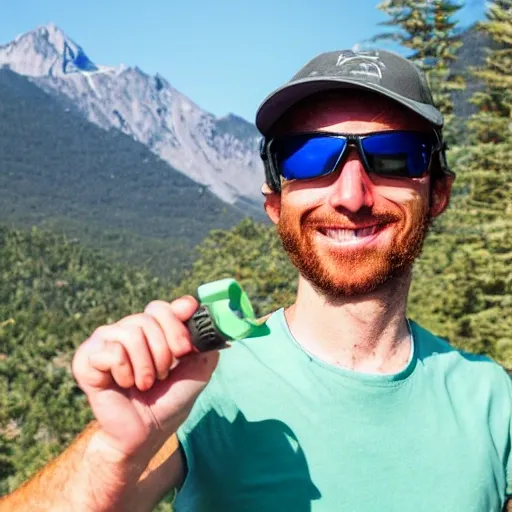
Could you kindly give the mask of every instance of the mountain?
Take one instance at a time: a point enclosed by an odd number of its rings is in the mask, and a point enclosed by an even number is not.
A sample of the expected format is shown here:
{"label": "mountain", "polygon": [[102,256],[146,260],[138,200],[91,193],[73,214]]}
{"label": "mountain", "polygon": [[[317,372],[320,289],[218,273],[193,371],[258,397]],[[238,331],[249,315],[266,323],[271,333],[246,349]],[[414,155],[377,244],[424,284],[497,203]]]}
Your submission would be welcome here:
{"label": "mountain", "polygon": [[260,189],[263,178],[263,169],[258,154],[259,135],[255,126],[234,115],[218,118],[202,109],[191,100],[171,86],[161,75],[150,76],[137,67],[109,67],[97,65],[87,55],[85,51],[53,23],[17,37],[14,41],[0,47],[0,65],[27,77],[44,90],[59,97],[68,107],[74,106],[90,121],[107,130],[116,128],[140,142],[184,174],[207,187],[225,202],[234,203],[239,202],[247,207],[262,205]]}
{"label": "mountain", "polygon": [[104,248],[122,259],[141,265],[147,265],[166,275],[179,271],[192,261],[192,248],[214,228],[231,228],[246,216],[246,212],[224,202],[202,185],[176,170],[141,143],[117,130],[106,131],[85,119],[77,109],[63,106],[56,98],[46,93],[26,78],[7,69],[0,69],[0,220],[12,226],[44,226],[79,238],[88,245]]}

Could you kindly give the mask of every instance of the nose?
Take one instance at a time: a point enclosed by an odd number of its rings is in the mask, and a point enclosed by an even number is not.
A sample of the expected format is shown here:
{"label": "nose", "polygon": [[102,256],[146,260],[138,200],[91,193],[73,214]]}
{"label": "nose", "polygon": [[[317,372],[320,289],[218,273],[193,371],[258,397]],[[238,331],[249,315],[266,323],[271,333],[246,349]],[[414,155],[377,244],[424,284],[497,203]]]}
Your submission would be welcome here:
{"label": "nose", "polygon": [[347,156],[340,164],[340,169],[337,170],[337,177],[330,190],[329,203],[333,208],[338,209],[343,208],[354,213],[365,207],[370,208],[374,205],[373,188],[373,184],[366,172],[358,154],[353,147]]}

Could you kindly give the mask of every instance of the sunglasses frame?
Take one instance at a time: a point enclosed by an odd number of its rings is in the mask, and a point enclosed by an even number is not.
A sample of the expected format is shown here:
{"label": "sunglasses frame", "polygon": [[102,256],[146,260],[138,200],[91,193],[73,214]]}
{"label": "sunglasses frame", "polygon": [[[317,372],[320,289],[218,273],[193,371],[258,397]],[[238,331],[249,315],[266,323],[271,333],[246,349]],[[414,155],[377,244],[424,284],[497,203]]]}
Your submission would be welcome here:
{"label": "sunglasses frame", "polygon": [[[315,180],[329,175],[336,171],[347,152],[347,148],[352,147],[356,147],[364,168],[367,174],[371,174],[380,175],[371,169],[366,157],[362,142],[365,138],[376,135],[395,133],[410,133],[421,134],[431,136],[434,143],[429,158],[429,164],[422,174],[418,176],[394,176],[390,175],[384,176],[390,179],[408,179],[421,178],[427,175],[430,171],[435,153],[442,153],[446,147],[435,129],[431,132],[408,130],[387,130],[362,134],[339,133],[325,132],[298,132],[291,134],[282,136],[274,137],[268,140],[264,138],[261,140],[260,151],[260,156],[264,162],[267,175],[267,179],[274,188],[280,189],[280,179],[282,176],[278,168],[271,150],[272,143],[276,140],[282,140],[288,138],[293,138],[299,136],[322,137],[327,136],[333,138],[342,138],[347,141],[338,158],[335,164],[331,170],[318,176],[310,178],[303,178],[303,180]],[[447,168],[447,172],[452,173]]]}

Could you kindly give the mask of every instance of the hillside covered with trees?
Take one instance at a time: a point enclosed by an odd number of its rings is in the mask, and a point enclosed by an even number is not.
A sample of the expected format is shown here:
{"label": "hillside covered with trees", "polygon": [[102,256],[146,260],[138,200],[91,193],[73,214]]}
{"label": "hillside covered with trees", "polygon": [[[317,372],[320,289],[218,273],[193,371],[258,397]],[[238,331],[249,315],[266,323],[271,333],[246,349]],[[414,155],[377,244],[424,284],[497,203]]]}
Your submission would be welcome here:
{"label": "hillside covered with trees", "polygon": [[186,176],[155,155],[142,144],[117,130],[104,130],[86,120],[69,105],[46,93],[24,77],[6,69],[0,69],[0,224],[16,227],[40,226],[79,239],[83,244],[101,249],[117,259],[148,268],[164,276],[175,276],[194,259],[193,248],[213,228],[230,228],[246,216],[246,211],[223,202],[206,188]]}
{"label": "hillside covered with trees", "polygon": [[[66,446],[90,419],[90,412],[69,371],[73,351],[97,326],[141,309],[153,298],[171,299],[184,293],[193,293],[199,284],[226,276],[237,278],[246,288],[260,315],[293,302],[297,273],[288,261],[273,227],[247,218],[230,229],[213,229],[198,246],[196,260],[175,286],[146,271],[111,259],[110,254],[85,247],[75,240],[40,229],[25,231],[8,228],[0,229],[0,465],[0,494],[9,493]],[[489,7],[486,21],[477,28],[493,42],[479,69],[472,70],[472,80],[479,84],[471,95],[472,114],[462,127],[454,110],[453,93],[466,85],[463,77],[448,70],[458,51],[462,51],[456,25],[451,21],[455,10],[451,0],[435,0],[428,4],[434,10],[427,12],[413,0],[387,1],[380,6],[388,13],[395,37],[412,51],[411,57],[423,65],[435,89],[437,98],[452,125],[449,164],[457,174],[451,204],[447,212],[433,224],[422,255],[416,265],[407,315],[460,349],[490,355],[509,370],[512,365],[512,0],[495,0]],[[160,510],[169,510],[169,504],[160,504]]]}

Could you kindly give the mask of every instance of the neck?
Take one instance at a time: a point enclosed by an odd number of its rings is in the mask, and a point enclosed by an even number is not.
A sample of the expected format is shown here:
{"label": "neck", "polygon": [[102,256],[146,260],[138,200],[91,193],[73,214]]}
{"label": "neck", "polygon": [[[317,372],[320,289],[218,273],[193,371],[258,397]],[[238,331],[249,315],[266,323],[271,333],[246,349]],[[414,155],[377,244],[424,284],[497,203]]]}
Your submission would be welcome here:
{"label": "neck", "polygon": [[366,373],[397,373],[406,366],[411,351],[411,342],[406,317],[407,298],[411,280],[411,272],[392,280],[378,290],[368,295],[352,297],[345,297],[334,302],[321,294],[306,280],[300,276],[296,302],[284,312],[291,334],[306,351],[330,364]]}

